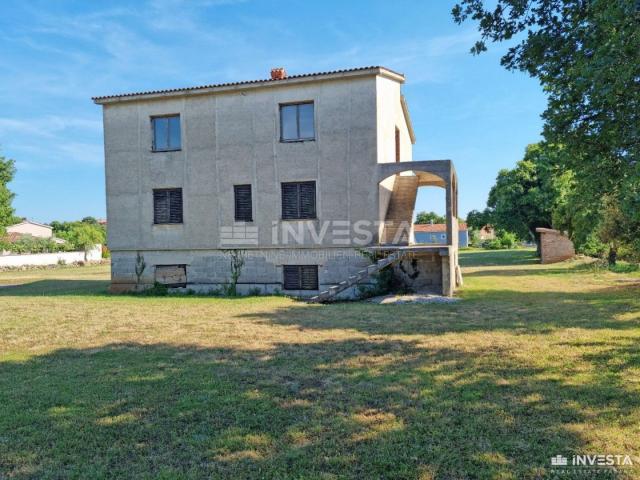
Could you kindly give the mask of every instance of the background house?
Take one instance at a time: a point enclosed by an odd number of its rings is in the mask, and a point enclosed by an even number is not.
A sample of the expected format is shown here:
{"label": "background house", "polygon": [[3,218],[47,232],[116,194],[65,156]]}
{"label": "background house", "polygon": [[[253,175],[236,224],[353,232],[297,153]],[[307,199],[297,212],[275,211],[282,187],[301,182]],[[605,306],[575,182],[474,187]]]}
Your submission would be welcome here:
{"label": "background house", "polygon": [[7,234],[15,237],[25,235],[29,235],[40,238],[53,238],[53,228],[50,226],[30,221],[25,219],[21,222],[7,227],[6,230]]}
{"label": "background house", "polygon": [[484,225],[478,232],[478,238],[480,241],[491,240],[495,239],[495,230],[492,226],[488,225]]}
{"label": "background house", "polygon": [[[414,224],[414,236],[416,244],[439,244],[443,245],[447,244],[447,231],[446,224]],[[466,223],[459,222],[458,239],[459,247],[467,247],[469,243],[468,230]]]}

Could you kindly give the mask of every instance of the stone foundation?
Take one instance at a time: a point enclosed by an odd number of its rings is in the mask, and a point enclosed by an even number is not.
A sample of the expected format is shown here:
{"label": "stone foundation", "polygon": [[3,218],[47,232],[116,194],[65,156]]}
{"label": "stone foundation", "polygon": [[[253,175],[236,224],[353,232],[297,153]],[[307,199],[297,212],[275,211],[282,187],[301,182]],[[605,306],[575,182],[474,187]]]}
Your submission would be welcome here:
{"label": "stone foundation", "polygon": [[[239,293],[246,294],[259,291],[263,294],[281,293],[294,296],[309,297],[343,281],[371,263],[370,259],[360,254],[356,249],[346,248],[331,248],[329,249],[257,249],[245,250],[245,264],[242,269],[237,288]],[[171,250],[169,251],[145,251],[141,252],[146,264],[140,283],[144,286],[152,286],[156,280],[156,266],[177,265],[186,265],[186,286],[183,290],[191,290],[201,293],[220,291],[229,283],[231,276],[230,255],[222,250]],[[123,252],[114,251],[112,255],[111,266],[112,282],[110,291],[116,293],[136,290],[135,266],[136,262],[136,252],[130,251]],[[284,290],[282,265],[318,265],[319,290]],[[359,290],[355,287],[341,293],[340,298],[355,298]],[[371,283],[363,282],[362,286],[371,286]]]}

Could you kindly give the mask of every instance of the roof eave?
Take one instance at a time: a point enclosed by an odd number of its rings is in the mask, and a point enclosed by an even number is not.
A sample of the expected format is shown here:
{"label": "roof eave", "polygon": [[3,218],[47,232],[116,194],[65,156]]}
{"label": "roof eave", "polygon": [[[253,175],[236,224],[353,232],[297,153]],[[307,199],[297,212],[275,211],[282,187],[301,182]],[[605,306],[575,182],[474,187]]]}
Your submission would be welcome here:
{"label": "roof eave", "polygon": [[401,95],[401,104],[405,120],[408,130],[412,145],[416,143],[416,139],[411,120],[409,113],[408,106],[404,95]]}
{"label": "roof eave", "polygon": [[102,105],[143,100],[153,100],[166,98],[192,96],[226,92],[242,91],[277,86],[292,85],[324,81],[328,81],[359,77],[379,75],[404,84],[405,79],[403,75],[386,68],[378,66],[324,73],[293,76],[280,80],[261,80],[197,87],[126,94],[108,96],[92,97],[94,104]]}

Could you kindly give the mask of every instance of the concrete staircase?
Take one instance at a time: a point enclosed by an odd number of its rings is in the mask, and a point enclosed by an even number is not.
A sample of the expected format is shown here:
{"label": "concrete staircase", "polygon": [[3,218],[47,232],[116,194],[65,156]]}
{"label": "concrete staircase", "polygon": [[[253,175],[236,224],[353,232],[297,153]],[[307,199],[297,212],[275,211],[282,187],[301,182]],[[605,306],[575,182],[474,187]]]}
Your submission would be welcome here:
{"label": "concrete staircase", "polygon": [[412,223],[419,181],[418,176],[399,176],[396,177],[389,205],[387,210],[386,223],[383,232],[381,244],[389,244],[406,245],[409,243],[410,227]]}
{"label": "concrete staircase", "polygon": [[333,299],[341,292],[360,282],[370,276],[375,274],[384,268],[400,260],[404,254],[402,251],[396,250],[386,257],[379,260],[375,263],[370,265],[365,269],[360,271],[356,274],[341,282],[337,285],[332,286],[327,290],[323,291],[318,295],[311,298],[309,302],[319,303],[331,301]]}

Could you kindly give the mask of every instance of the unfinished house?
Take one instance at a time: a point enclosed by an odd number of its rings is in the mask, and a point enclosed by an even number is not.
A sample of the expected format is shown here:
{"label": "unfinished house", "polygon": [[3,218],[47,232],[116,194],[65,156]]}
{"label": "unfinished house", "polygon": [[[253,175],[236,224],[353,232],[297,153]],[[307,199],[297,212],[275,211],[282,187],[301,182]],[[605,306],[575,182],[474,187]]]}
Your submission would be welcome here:
{"label": "unfinished house", "polygon": [[[97,97],[92,100],[103,107],[108,229],[108,242],[112,255],[112,291],[124,291],[156,283],[202,291],[224,288],[232,279],[231,260],[240,258],[239,292],[278,292],[322,301],[358,295],[360,290],[375,283],[375,274],[383,267],[392,267],[400,280],[412,288],[451,296],[461,280],[458,265],[457,177],[451,160],[413,161],[412,149],[415,139],[405,99],[400,92],[405,76],[383,67],[368,67],[346,70],[287,76],[284,69],[274,69],[268,79]],[[447,238],[442,244],[414,245],[412,226],[417,189],[428,186],[446,190]]]}

